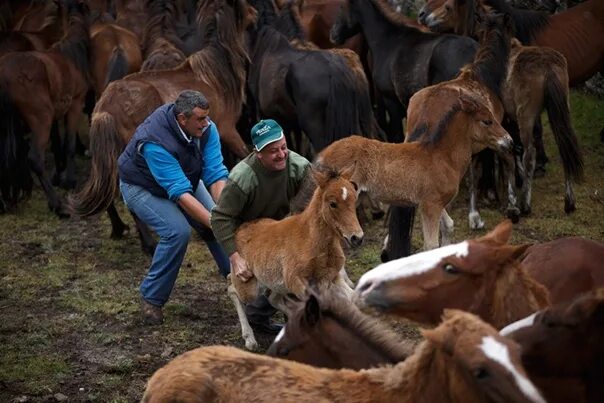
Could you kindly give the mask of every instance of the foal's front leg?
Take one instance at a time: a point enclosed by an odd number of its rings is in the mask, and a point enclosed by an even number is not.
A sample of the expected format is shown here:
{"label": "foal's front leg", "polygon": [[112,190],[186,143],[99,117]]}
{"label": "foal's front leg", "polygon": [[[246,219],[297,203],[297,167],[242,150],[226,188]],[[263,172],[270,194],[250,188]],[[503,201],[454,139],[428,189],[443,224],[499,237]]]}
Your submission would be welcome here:
{"label": "foal's front leg", "polygon": [[228,294],[232,301],[235,306],[240,323],[242,332],[242,336],[245,342],[245,345],[248,350],[253,351],[258,349],[258,344],[256,340],[252,329],[247,318],[243,305],[240,299],[235,287],[232,282],[232,274],[229,274],[228,281],[231,282],[228,287]]}
{"label": "foal's front leg", "polygon": [[421,203],[420,208],[422,219],[422,226],[424,241],[424,250],[434,249],[439,247],[439,223],[443,208],[443,207],[435,203]]}
{"label": "foal's front leg", "polygon": [[440,221],[441,245],[441,246],[450,245],[452,236],[454,229],[454,220],[450,217],[445,209],[443,209],[441,214]]}

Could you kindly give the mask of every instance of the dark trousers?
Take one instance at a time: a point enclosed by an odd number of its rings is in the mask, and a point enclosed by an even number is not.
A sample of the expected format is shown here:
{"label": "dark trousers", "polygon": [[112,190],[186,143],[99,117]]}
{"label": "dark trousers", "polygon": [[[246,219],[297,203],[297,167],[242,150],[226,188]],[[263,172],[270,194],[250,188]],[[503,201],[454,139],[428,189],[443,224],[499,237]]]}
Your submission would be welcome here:
{"label": "dark trousers", "polygon": [[270,303],[265,295],[260,295],[253,301],[245,306],[245,312],[249,322],[252,323],[265,323],[270,321],[271,316],[275,314],[277,310]]}

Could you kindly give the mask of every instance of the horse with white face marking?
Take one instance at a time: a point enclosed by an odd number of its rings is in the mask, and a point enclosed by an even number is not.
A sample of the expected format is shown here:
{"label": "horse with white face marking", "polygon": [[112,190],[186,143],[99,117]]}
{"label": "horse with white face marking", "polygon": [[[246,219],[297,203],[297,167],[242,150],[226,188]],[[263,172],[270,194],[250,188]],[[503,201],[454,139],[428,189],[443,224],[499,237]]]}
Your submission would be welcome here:
{"label": "horse with white face marking", "polygon": [[434,329],[422,331],[426,339],[407,360],[396,365],[360,371],[321,369],[298,363],[254,354],[230,347],[216,346],[199,348],[180,355],[155,373],[149,381],[142,401],[148,403],[172,401],[187,402],[309,402],[381,403],[400,402],[418,403],[449,402],[469,403],[492,402],[545,403],[544,399],[526,375],[520,361],[520,349],[514,342],[499,335],[496,330],[473,315],[459,311],[446,311],[443,317],[443,323]]}
{"label": "horse with white face marking", "polygon": [[247,349],[255,349],[257,344],[241,303],[250,303],[261,293],[270,290],[269,301],[279,309],[285,296],[292,294],[301,299],[305,297],[306,288],[312,283],[321,291],[328,289],[341,293],[350,299],[353,290],[346,282],[344,275],[345,254],[342,245],[342,239],[352,246],[358,246],[362,243],[363,231],[358,221],[356,213],[357,190],[355,184],[350,181],[350,171],[341,172],[314,169],[312,173],[317,184],[310,203],[301,213],[292,215],[279,221],[265,218],[242,224],[235,234],[237,249],[246,261],[249,268],[255,276],[245,283],[236,276],[230,276],[231,283],[228,292],[236,307]]}
{"label": "horse with white face marking", "polygon": [[444,308],[462,309],[477,314],[484,320],[499,328],[549,305],[548,290],[531,278],[517,261],[529,245],[514,246],[507,244],[511,235],[511,222],[506,220],[485,236],[385,263],[366,273],[359,280],[356,290],[357,305],[408,318],[422,323],[437,324]]}

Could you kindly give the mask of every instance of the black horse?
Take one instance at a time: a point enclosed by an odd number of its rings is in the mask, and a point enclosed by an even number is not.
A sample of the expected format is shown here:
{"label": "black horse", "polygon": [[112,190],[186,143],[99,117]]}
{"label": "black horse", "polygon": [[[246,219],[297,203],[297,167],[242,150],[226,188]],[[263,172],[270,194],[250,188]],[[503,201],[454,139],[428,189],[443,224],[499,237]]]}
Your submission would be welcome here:
{"label": "black horse", "polygon": [[257,30],[251,34],[251,62],[248,77],[248,88],[258,116],[277,119],[287,130],[303,131],[309,139],[315,151],[319,151],[336,140],[353,134],[374,135],[377,126],[372,114],[367,81],[360,82],[343,57],[330,51],[308,48],[304,45],[294,45],[289,41],[295,39],[302,40],[302,30],[293,13],[292,4],[286,4],[278,16],[272,0],[257,0],[249,3],[259,11]]}

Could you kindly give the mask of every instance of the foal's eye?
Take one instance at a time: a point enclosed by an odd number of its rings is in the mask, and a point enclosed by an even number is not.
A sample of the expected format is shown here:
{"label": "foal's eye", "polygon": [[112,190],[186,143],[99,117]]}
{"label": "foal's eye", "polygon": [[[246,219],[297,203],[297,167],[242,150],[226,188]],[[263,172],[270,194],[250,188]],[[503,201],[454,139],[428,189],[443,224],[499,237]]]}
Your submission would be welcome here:
{"label": "foal's eye", "polygon": [[492,125],[493,121],[489,119],[485,120],[482,120],[482,122],[485,126],[489,126]]}
{"label": "foal's eye", "polygon": [[331,202],[330,203],[330,207],[333,209],[337,208],[337,203],[333,201]]}
{"label": "foal's eye", "polygon": [[489,372],[486,368],[481,367],[476,369],[473,372],[473,376],[477,379],[482,380],[490,377],[490,373]]}
{"label": "foal's eye", "polygon": [[450,263],[446,263],[443,267],[443,270],[447,273],[452,274],[456,274],[460,272]]}

